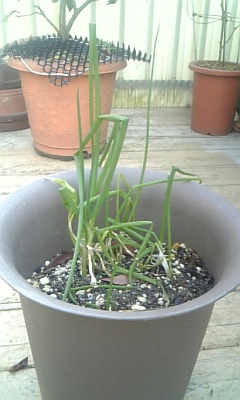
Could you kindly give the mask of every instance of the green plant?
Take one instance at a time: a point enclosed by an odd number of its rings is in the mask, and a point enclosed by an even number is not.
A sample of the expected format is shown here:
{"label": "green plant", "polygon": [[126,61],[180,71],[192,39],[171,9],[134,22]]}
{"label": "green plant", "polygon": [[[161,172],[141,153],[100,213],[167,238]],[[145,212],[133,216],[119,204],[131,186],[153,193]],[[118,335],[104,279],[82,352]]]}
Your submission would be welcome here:
{"label": "green plant", "polygon": [[[197,61],[197,48],[196,31],[195,24],[205,24],[220,23],[220,30],[218,44],[219,42],[218,54],[218,58],[217,62],[207,64],[206,67],[210,68],[231,69],[236,69],[235,65],[231,66],[227,63],[226,56],[226,51],[227,45],[232,41],[234,34],[238,31],[239,33],[240,21],[240,17],[232,15],[229,11],[228,4],[228,0],[219,0],[219,9],[220,13],[218,15],[212,14],[197,13],[195,10],[194,1],[192,1],[192,10],[191,17],[193,21],[194,44],[195,52],[195,57]],[[236,63],[239,63],[240,47],[240,39],[238,39],[238,50],[236,47]]]}
{"label": "green plant", "polygon": [[[49,0],[53,3],[59,3],[58,26],[55,25],[49,18],[46,13],[43,9],[38,0],[36,5],[34,6],[36,11],[33,13],[43,17],[51,26],[62,40],[63,41],[67,40],[68,37],[73,25],[80,14],[88,5],[99,0],[87,0],[83,1],[78,6],[76,0]],[[7,22],[8,18],[13,14],[16,14],[17,17],[23,17],[32,15],[33,14],[28,15],[24,15],[14,9],[11,13],[4,17],[3,21]],[[107,4],[113,4],[117,2],[117,0],[107,0]],[[67,23],[67,16],[69,16],[69,19]]]}
{"label": "green plant", "polygon": [[[43,75],[48,73],[50,81],[59,86],[67,84],[72,77],[77,76],[88,70],[89,64],[89,40],[80,36],[71,37],[70,33],[71,29],[79,14],[89,5],[99,0],[86,0],[81,2],[81,5],[77,5],[77,1],[73,0],[48,0],[54,3],[59,3],[58,26],[55,25],[48,17],[46,13],[40,5],[39,1],[37,0],[34,13],[42,16],[53,27],[57,34],[40,36],[33,36],[6,44],[0,51],[0,59],[4,59],[8,57],[18,58],[30,72],[36,72],[29,68],[27,60],[31,60],[35,61],[43,67]],[[97,39],[98,51],[98,59],[100,64],[123,62],[131,59],[146,62],[150,62],[150,58],[144,53],[135,49],[131,50],[130,46],[120,45],[118,42],[116,45],[110,40]],[[14,9],[10,14],[4,17],[3,21],[7,22],[9,17],[14,13],[19,17],[24,17],[30,15],[24,15]],[[107,0],[107,5],[111,4],[115,4],[118,0]]]}
{"label": "green plant", "polygon": [[[90,276],[90,285],[96,285],[101,288],[103,284],[98,284],[95,274],[101,268],[109,278],[107,303],[106,308],[110,307],[111,292],[114,286],[114,278],[116,274],[123,274],[128,276],[129,284],[124,290],[132,288],[134,278],[156,285],[161,288],[164,296],[166,296],[160,280],[149,278],[140,272],[147,268],[152,255],[157,253],[156,265],[162,264],[168,277],[172,275],[170,251],[171,247],[170,199],[172,186],[175,181],[192,180],[201,181],[195,175],[185,172],[174,166],[167,180],[144,183],[144,178],[147,162],[149,139],[149,127],[152,77],[149,90],[147,123],[144,158],[139,183],[130,187],[125,176],[118,174],[116,188],[111,190],[110,185],[114,176],[126,135],[128,123],[128,118],[117,115],[99,115],[100,111],[99,81],[95,26],[90,25],[90,68],[89,75],[91,128],[84,140],[81,133],[81,119],[79,103],[77,95],[79,133],[79,148],[74,156],[78,181],[78,191],[71,186],[66,181],[53,178],[52,180],[60,185],[60,192],[63,204],[68,212],[68,228],[73,243],[75,247],[72,265],[64,295],[63,301],[70,297],[74,303],[74,294],[79,288],[71,288],[73,278],[79,253],[81,260],[81,276]],[[162,224],[159,235],[155,233],[152,221],[139,221],[135,219],[135,215],[142,189],[147,186],[163,184],[167,184],[167,188],[162,215]],[[112,128],[107,145],[102,155],[100,153],[100,127],[105,120],[112,124]],[[83,148],[91,140],[93,150],[91,162],[91,172],[86,186]],[[121,264],[121,255],[125,252],[132,257],[131,265],[126,269]],[[162,243],[166,229],[167,231],[169,253],[168,258],[164,256]],[[104,221],[103,226],[99,227],[98,222],[99,211],[104,209]],[[110,215],[109,208],[109,202],[115,203],[115,216]],[[77,232],[74,231],[73,223],[77,218]],[[177,172],[183,175],[183,177],[174,177]],[[153,78],[154,60],[155,56],[153,56],[152,76]],[[80,288],[87,289],[89,285]]]}

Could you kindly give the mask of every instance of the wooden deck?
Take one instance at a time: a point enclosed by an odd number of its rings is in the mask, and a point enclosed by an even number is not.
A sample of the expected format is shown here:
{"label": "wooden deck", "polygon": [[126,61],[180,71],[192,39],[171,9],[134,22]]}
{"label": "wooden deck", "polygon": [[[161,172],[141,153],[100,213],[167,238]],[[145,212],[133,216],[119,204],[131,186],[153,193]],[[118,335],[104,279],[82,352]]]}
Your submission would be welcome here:
{"label": "wooden deck", "polygon": [[[240,209],[240,134],[235,133],[222,137],[213,137],[201,135],[190,131],[190,109],[154,109],[151,118],[151,139],[149,163],[148,167],[163,170],[169,170],[173,164],[201,176],[205,184],[221,194]],[[203,400],[207,399],[226,400],[238,400],[240,396],[240,314],[239,310],[240,296],[240,287],[215,305],[213,314],[184,400]],[[33,400],[41,399],[34,367],[18,295],[2,281],[0,281],[0,400]],[[38,178],[54,172],[72,169],[74,165],[72,161],[67,162],[40,156],[34,151],[29,129],[17,132],[0,133],[0,201],[19,187]],[[129,132],[121,159],[121,165],[135,166],[140,165],[143,152],[143,139],[146,118],[144,110],[138,109],[117,110],[119,114],[130,116]],[[10,374],[7,370],[26,356],[29,356],[29,368]]]}

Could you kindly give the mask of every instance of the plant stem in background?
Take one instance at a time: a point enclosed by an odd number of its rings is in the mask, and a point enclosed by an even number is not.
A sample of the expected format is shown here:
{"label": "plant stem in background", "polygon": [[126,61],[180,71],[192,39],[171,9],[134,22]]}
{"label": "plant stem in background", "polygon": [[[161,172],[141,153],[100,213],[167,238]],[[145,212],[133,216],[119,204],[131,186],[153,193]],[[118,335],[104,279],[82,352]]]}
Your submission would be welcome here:
{"label": "plant stem in background", "polygon": [[218,61],[223,63],[224,66],[225,64],[225,48],[226,38],[227,20],[228,22],[227,15],[227,1],[225,0],[221,0],[221,12],[222,10],[221,16],[221,20],[222,20],[220,37],[219,46],[219,56]]}
{"label": "plant stem in background", "polygon": [[[228,0],[218,0],[219,2],[220,10],[219,15],[208,13],[210,14],[198,13],[195,10],[195,0],[191,0],[192,13],[188,13],[193,22],[193,34],[195,57],[196,62],[197,60],[197,52],[196,33],[196,29],[195,24],[205,25],[214,23],[218,22],[221,24],[220,29],[220,33],[218,43],[219,46],[218,51],[218,66],[224,69],[226,68],[226,55],[227,45],[233,37],[234,33],[240,28],[240,16],[233,16],[228,10]],[[239,61],[239,50],[236,53],[236,58],[235,62],[238,63]],[[209,1],[209,6],[211,6],[210,3]]]}
{"label": "plant stem in background", "polygon": [[[35,0],[37,1],[37,5],[33,5],[36,11],[34,13],[26,15],[21,14],[16,10],[14,10],[4,17],[3,22],[7,22],[9,17],[13,14],[20,18],[30,16],[36,14],[42,16],[51,26],[61,38],[64,43],[66,41],[75,22],[78,17],[83,10],[89,5],[97,0],[84,0],[78,8],[75,0],[52,0],[52,3],[60,3],[59,7],[58,26],[53,23],[48,17],[40,5],[39,0]],[[69,11],[70,15],[69,21],[67,23],[67,10]],[[108,1],[107,4],[113,4],[117,2],[117,0],[113,1]]]}

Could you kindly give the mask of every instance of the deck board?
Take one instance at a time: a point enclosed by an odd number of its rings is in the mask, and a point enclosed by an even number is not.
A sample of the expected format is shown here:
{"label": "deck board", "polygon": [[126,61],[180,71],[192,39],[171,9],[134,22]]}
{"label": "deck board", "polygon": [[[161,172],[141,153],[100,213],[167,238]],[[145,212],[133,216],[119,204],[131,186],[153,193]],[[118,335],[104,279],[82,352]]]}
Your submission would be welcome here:
{"label": "deck board", "polygon": [[[169,171],[173,164],[201,176],[204,184],[221,194],[234,204],[240,209],[240,134],[235,133],[222,137],[213,137],[197,134],[190,129],[190,109],[154,109],[151,116],[151,126],[150,131],[151,141],[148,167]],[[203,400],[207,399],[224,400],[238,400],[240,395],[240,315],[239,311],[240,293],[239,288],[216,303],[189,386],[184,400]],[[0,280],[0,400],[24,400],[41,399],[18,294]],[[30,129],[21,131],[0,133],[0,201],[18,188],[36,179],[49,174],[74,168],[74,161],[62,161],[40,156],[33,149]],[[114,110],[120,114],[130,116],[129,129],[123,153],[120,160],[120,165],[135,166],[140,166],[143,154],[146,113],[143,109]],[[10,366],[18,362],[28,355],[30,368],[14,373],[7,372]],[[90,160],[86,160],[86,164],[90,165]]]}

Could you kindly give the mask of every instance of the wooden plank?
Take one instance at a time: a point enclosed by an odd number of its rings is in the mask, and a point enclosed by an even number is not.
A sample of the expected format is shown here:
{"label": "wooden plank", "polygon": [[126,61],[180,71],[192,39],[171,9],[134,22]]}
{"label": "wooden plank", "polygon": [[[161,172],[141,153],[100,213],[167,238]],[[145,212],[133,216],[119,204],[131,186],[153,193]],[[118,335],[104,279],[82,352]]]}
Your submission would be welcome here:
{"label": "wooden plank", "polygon": [[[194,172],[202,177],[205,184],[224,196],[240,209],[240,137],[237,132],[223,137],[214,137],[198,134],[192,131],[190,127],[190,109],[153,109],[151,114],[149,162],[148,167],[161,170],[169,171],[173,164],[189,171]],[[239,288],[215,304],[213,312],[192,377],[188,390],[184,400],[200,400],[205,399],[228,400],[238,400],[240,391],[240,317],[239,312],[240,290]],[[4,400],[23,400],[41,399],[37,381],[35,369],[30,368],[11,375],[8,371],[9,367],[28,355],[31,367],[33,362],[18,294],[0,279],[0,398]],[[0,201],[18,188],[36,179],[51,173],[73,169],[74,161],[67,162],[40,156],[34,151],[30,129],[17,132],[6,132],[1,135],[0,148]],[[113,110],[130,117],[128,134],[120,161],[121,166],[140,166],[142,161],[146,128],[146,110],[140,109]],[[85,163],[88,167],[91,161],[86,159]]]}
{"label": "wooden plank", "polygon": [[1,321],[0,342],[1,344],[0,349],[4,348],[8,346],[12,347],[14,345],[24,345],[28,343],[28,339],[26,331],[25,323],[23,318],[22,309],[15,309],[17,310],[11,309],[13,310],[1,311]]}
{"label": "wooden plank", "polygon": [[1,381],[0,390],[0,394],[1,400],[42,400],[40,392],[36,375],[35,369],[28,368],[30,369],[25,369],[12,374],[7,371],[0,371],[0,383]]}
{"label": "wooden plank", "polygon": [[214,308],[202,346],[202,349],[209,349],[231,347],[236,347],[240,346],[240,315],[239,311],[240,295],[240,291],[236,290],[214,304]]}
{"label": "wooden plank", "polygon": [[240,347],[231,348],[227,347],[223,349],[205,350],[200,352],[187,392],[183,400],[203,400],[207,399],[224,400],[238,400],[240,391]]}
{"label": "wooden plank", "polygon": [[232,323],[234,324],[230,324],[221,326],[209,326],[205,337],[202,345],[202,349],[211,349],[228,347],[230,346],[235,347],[240,346],[240,324]]}
{"label": "wooden plank", "polygon": [[0,310],[4,309],[3,305],[4,306],[11,304],[19,304],[20,301],[19,296],[15,291],[0,278]]}
{"label": "wooden plank", "polygon": [[18,363],[25,358],[28,357],[28,364],[29,368],[33,369],[34,367],[34,363],[29,343],[28,344],[27,334],[26,337],[26,341],[25,343],[17,344],[13,344],[10,346],[1,346],[0,351],[0,355],[2,362],[1,361],[0,372],[6,371],[4,372],[9,372],[9,369],[14,365]]}

